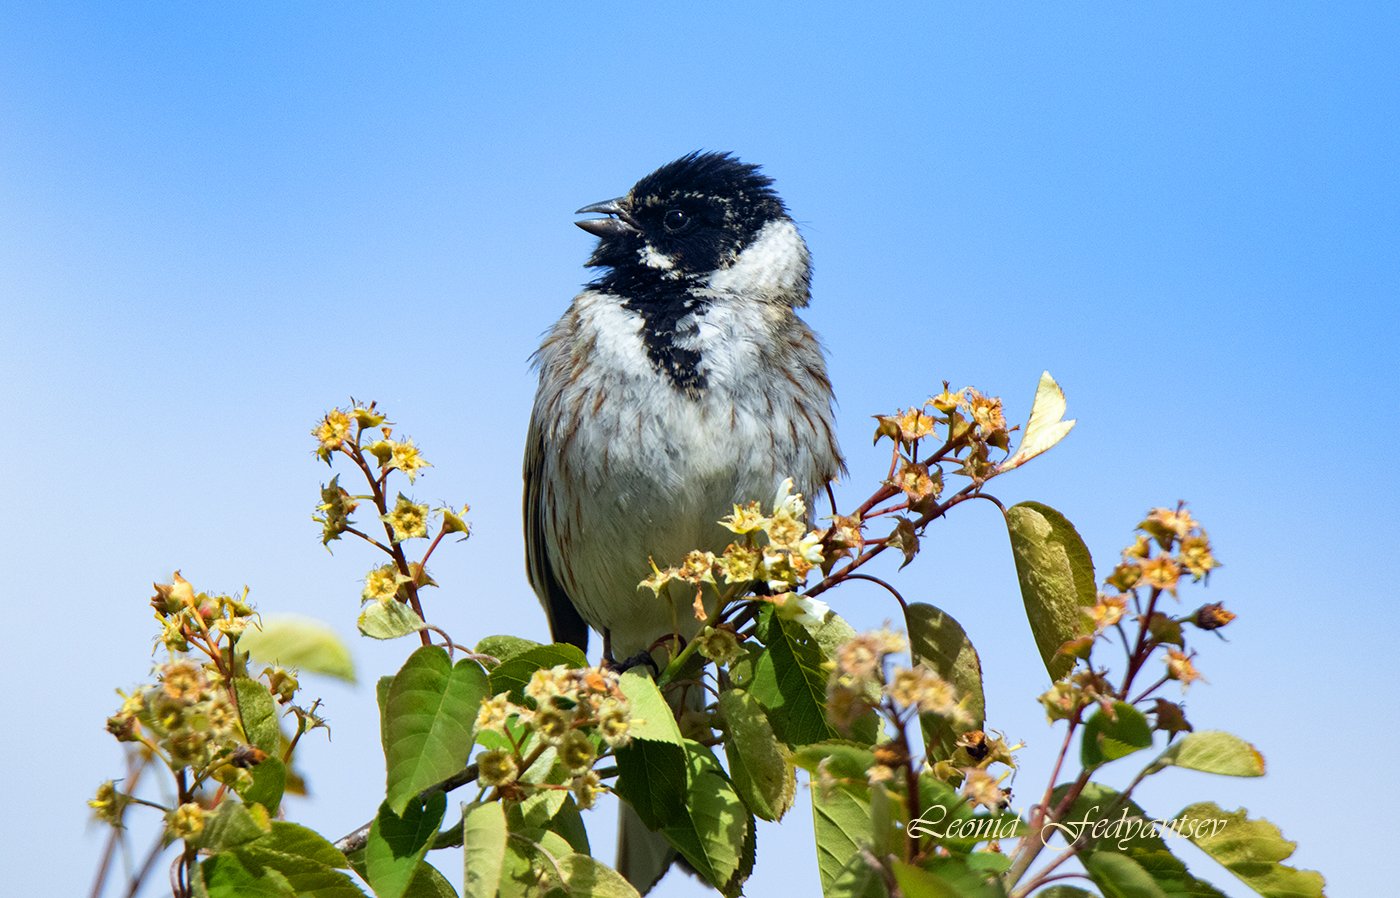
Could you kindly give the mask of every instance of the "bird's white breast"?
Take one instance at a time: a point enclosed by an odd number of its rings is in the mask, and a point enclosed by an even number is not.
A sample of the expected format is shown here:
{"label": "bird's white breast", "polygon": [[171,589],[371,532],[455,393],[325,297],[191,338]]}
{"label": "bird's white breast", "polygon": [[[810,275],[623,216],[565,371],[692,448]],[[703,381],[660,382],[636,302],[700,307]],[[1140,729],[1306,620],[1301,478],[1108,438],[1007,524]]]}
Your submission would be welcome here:
{"label": "bird's white breast", "polygon": [[[552,403],[542,396],[535,413],[549,416],[545,472],[554,481],[554,500],[546,517],[546,541],[563,585],[586,620],[596,628],[611,631],[614,657],[626,658],[669,631],[691,636],[698,627],[685,596],[672,603],[637,588],[653,560],[660,566],[679,563],[690,549],[722,550],[733,536],[716,523],[738,502],[771,500],[779,482],[790,476],[808,494],[838,470],[820,350],[808,330],[786,307],[717,293],[676,342],[700,354],[705,387],[692,396],[680,391],[647,357],[642,315],[625,308],[620,297],[588,291],[576,298],[569,339],[554,333],[541,350],[540,366],[566,385]],[[782,284],[785,274],[765,253],[752,262],[747,272]],[[574,367],[567,356],[586,351],[588,364]]]}

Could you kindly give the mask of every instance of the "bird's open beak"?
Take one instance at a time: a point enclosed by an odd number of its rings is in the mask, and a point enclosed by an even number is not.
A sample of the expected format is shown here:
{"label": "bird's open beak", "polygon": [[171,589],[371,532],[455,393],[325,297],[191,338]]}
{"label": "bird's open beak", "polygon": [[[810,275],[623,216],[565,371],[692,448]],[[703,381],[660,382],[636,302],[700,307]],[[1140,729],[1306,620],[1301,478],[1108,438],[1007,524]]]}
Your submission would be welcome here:
{"label": "bird's open beak", "polygon": [[626,197],[622,197],[589,205],[577,210],[576,214],[602,213],[611,217],[596,219],[590,219],[574,222],[577,226],[589,233],[601,238],[613,237],[638,232],[635,222],[626,206]]}

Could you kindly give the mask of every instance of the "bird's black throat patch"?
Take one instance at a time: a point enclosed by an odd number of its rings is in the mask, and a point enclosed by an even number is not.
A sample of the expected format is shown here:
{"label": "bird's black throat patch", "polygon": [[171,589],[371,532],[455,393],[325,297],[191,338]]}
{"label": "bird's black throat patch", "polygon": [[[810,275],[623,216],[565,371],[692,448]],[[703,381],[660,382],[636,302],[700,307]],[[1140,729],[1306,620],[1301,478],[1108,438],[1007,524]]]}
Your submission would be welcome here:
{"label": "bird's black throat patch", "polygon": [[708,300],[694,293],[685,279],[667,279],[647,270],[614,270],[590,284],[591,288],[622,297],[623,307],[640,315],[643,321],[642,335],[648,358],[656,370],[667,378],[677,390],[694,399],[706,387],[706,379],[700,368],[702,357],[698,350],[677,344],[678,338],[690,335],[696,327],[694,317],[704,314],[708,307]]}

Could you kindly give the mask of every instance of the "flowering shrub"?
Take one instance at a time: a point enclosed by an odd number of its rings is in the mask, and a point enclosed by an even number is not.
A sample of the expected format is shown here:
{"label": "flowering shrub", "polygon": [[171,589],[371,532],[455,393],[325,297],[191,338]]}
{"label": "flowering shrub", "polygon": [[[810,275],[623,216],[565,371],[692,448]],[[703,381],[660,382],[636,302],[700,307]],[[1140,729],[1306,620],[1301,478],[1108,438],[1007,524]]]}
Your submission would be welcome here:
{"label": "flowering shrub", "polygon": [[[1208,803],[1191,804],[1170,818],[1152,818],[1132,800],[1137,784],[1174,766],[1235,777],[1262,775],[1263,757],[1238,736],[1196,728],[1164,688],[1189,689],[1200,679],[1197,641],[1236,619],[1217,601],[1184,611],[1182,592],[1205,583],[1219,565],[1205,531],[1184,506],[1149,511],[1111,571],[1100,579],[1076,530],[1058,511],[1032,501],[1005,507],[985,487],[1054,446],[1069,430],[1062,393],[1046,374],[1015,449],[999,398],[947,386],[924,404],[877,417],[875,441],[890,440],[889,473],[862,505],[809,525],[809,500],[786,483],[772,500],[738,505],[720,523],[735,537],[723,551],[654,560],[642,587],[689,604],[701,628],[693,639],[665,638],[654,649],[658,670],[593,665],[574,647],[489,635],[466,647],[425,611],[429,560],[448,537],[468,538],[467,509],[421,504],[389,482],[414,484],[428,464],[413,441],[399,438],[373,403],[329,411],[313,429],[317,458],[358,471],[365,491],[352,493],[335,474],[322,488],[315,516],[325,545],[353,536],[381,555],[364,576],[358,625],[365,637],[421,642],[377,691],[386,766],[384,795],[365,794],[365,823],[335,841],[283,818],[282,796],[302,788],[295,749],[305,734],[324,727],[319,701],[300,701],[301,674],[348,675],[348,652],[326,629],[310,622],[262,621],[246,597],[200,593],[177,572],[153,597],[162,656],[151,681],[124,694],[106,729],[128,749],[126,776],[101,785],[90,806],[113,830],[94,894],[100,894],[130,817],[148,810],[160,816],[161,838],[133,874],[133,892],[167,852],[176,896],[294,895],[374,896],[629,896],[637,890],[589,852],[584,813],[613,792],[720,893],[738,895],[755,864],[755,819],[780,820],[794,804],[803,770],[814,812],[815,858],[824,895],[1007,898],[1106,895],[1220,895],[1173,855],[1168,837],[1187,838],[1262,895],[1322,895],[1322,876],[1283,864],[1293,849],[1270,823]],[[909,601],[864,566],[887,550],[912,563],[930,523],[975,498],[996,505],[1006,520],[1026,616],[1052,685],[1038,699],[1063,736],[1050,779],[1025,811],[1016,811],[1011,782],[1023,748],[990,726],[979,657],[961,625],[939,608]],[[900,627],[856,634],[821,597],[853,579],[876,583],[899,605]],[[1156,752],[1123,790],[1101,785],[1099,772],[1148,749]],[[427,858],[448,846],[465,846],[465,875],[448,878]],[[449,816],[447,796],[470,783],[477,792]]]}

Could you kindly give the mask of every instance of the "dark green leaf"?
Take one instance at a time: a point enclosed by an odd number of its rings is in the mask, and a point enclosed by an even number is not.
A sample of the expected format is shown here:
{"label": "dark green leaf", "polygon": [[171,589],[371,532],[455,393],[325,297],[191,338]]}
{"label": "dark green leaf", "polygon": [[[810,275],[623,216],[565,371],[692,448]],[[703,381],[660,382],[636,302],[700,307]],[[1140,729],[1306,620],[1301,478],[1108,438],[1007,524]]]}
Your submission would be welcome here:
{"label": "dark green leaf", "polygon": [[1092,562],[1088,549],[1073,526],[1057,511],[1040,503],[1024,502],[1007,509],[1006,517],[1018,578],[1028,619],[1044,663],[1052,679],[1058,679],[1073,667],[1073,658],[1058,653],[1062,644],[1086,631],[1084,610],[1095,605],[1097,591]]}
{"label": "dark green leaf", "polygon": [[661,831],[704,879],[728,896],[738,895],[742,885],[742,878],[736,878],[744,864],[745,847],[751,839],[754,822],[709,749],[697,743],[688,741],[685,746],[689,788],[678,813]]}
{"label": "dark green leaf", "polygon": [[269,834],[261,839],[237,849],[236,854],[244,866],[255,875],[262,875],[267,870],[273,870],[285,877],[296,895],[314,898],[362,898],[363,893],[341,869],[348,866],[348,861],[330,842],[311,830],[283,821],[275,821]]}
{"label": "dark green leaf", "polygon": [[683,813],[687,792],[687,769],[685,752],[680,744],[633,738],[630,744],[616,749],[615,756],[619,772],[614,787],[617,794],[630,805],[649,828],[659,829]]}
{"label": "dark green leaf", "polygon": [[270,756],[251,768],[252,780],[248,785],[239,790],[238,794],[246,803],[263,805],[272,815],[277,813],[285,789],[287,778],[287,768],[281,760],[274,756]]}
{"label": "dark green leaf", "polygon": [[385,752],[387,776],[386,801],[397,814],[422,791],[464,768],[472,742],[474,723],[481,702],[487,695],[487,676],[479,664],[467,658],[452,665],[445,650],[435,645],[417,649],[395,676],[386,698]]}
{"label": "dark green leaf", "polygon": [[402,815],[395,814],[387,803],[382,804],[372,826],[365,848],[366,877],[378,898],[402,898],[416,874],[419,864],[437,833],[445,811],[446,795],[439,792],[431,795],[425,803],[411,801]]}
{"label": "dark green leaf", "polygon": [[1322,898],[1325,882],[1320,873],[1291,867],[1281,863],[1293,854],[1297,844],[1286,839],[1275,825],[1264,819],[1249,819],[1245,810],[1226,812],[1213,802],[1189,805],[1176,816],[1188,822],[1181,828],[1183,834],[1257,893],[1268,898]]}
{"label": "dark green leaf", "polygon": [[[1129,888],[1139,881],[1134,870],[1144,871],[1155,887],[1170,898],[1225,898],[1214,886],[1191,875],[1183,862],[1172,854],[1163,835],[1171,821],[1151,820],[1132,800],[1122,800],[1119,792],[1096,783],[1088,783],[1061,823],[1031,836],[1035,838],[1057,834],[1067,842],[1081,835],[1085,840],[1080,852],[1081,859],[1102,856],[1121,856],[1132,861],[1133,868],[1110,861],[1099,868],[1104,879],[1115,876],[1123,883],[1116,888]],[[1133,892],[1113,892],[1095,875],[1095,881],[1107,896]],[[1066,787],[1062,786],[1053,792],[1052,804],[1061,802]],[[1100,825],[1095,836],[1094,824]]]}
{"label": "dark green leaf", "polygon": [[1106,898],[1168,898],[1167,894],[1145,869],[1128,856],[1107,852],[1097,852],[1083,857],[1082,862],[1087,872]]}
{"label": "dark green leaf", "polygon": [[758,620],[758,638],[768,649],[757,657],[749,691],[767,711],[770,722],[779,739],[791,747],[835,738],[837,734],[827,721],[825,707],[827,672],[823,668],[825,658],[818,643],[808,630],[794,621],[785,621],[768,606],[761,611]]}
{"label": "dark green leaf", "polygon": [[236,854],[220,854],[206,859],[198,865],[199,874],[195,892],[208,898],[293,898],[296,893],[287,878],[274,869],[259,868],[256,873],[248,869]]}
{"label": "dark green leaf", "polygon": [[405,893],[403,898],[457,898],[457,893],[451,884],[442,873],[430,864],[424,861],[419,863]]}
{"label": "dark green leaf", "polygon": [[1152,729],[1144,714],[1133,706],[1123,702],[1115,702],[1111,714],[1100,708],[1086,722],[1082,733],[1081,762],[1085,768],[1091,768],[1126,756],[1152,746]]}
{"label": "dark green leaf", "polygon": [[591,854],[587,831],[579,809],[572,796],[566,795],[563,805],[548,824],[548,828],[566,840],[575,851],[581,854]]}
{"label": "dark green leaf", "polygon": [[[955,687],[961,704],[973,721],[961,731],[980,729],[984,724],[985,706],[980,659],[961,625],[940,609],[924,603],[912,603],[907,608],[905,618],[912,655],[915,661],[924,661]],[[941,750],[937,756],[945,758],[952,754],[959,732],[954,730],[942,716],[927,714],[921,718],[927,738]]]}
{"label": "dark green leaf", "polygon": [[587,667],[587,660],[583,653],[574,646],[566,644],[556,644],[527,649],[502,662],[490,675],[490,695],[508,692],[513,702],[520,703],[524,701],[523,687],[527,684],[535,671],[561,665],[570,669]]}

